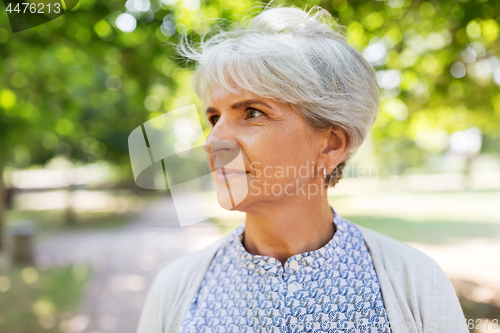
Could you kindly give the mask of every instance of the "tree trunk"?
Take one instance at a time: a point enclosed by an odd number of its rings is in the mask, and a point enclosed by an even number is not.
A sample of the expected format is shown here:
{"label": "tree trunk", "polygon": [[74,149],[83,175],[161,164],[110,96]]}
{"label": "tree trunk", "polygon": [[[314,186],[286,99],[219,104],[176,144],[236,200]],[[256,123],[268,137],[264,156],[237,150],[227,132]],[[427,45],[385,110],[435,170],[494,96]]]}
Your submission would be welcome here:
{"label": "tree trunk", "polygon": [[468,156],[467,155],[465,162],[464,170],[463,175],[463,188],[466,190],[470,190],[471,188],[471,166],[473,158],[474,157]]}
{"label": "tree trunk", "polygon": [[75,173],[74,166],[72,166],[67,175],[69,182],[67,189],[66,199],[67,201],[66,214],[65,223],[69,225],[73,225],[77,223],[77,218],[76,213],[74,207],[74,203],[75,197],[74,199],[75,181]]}
{"label": "tree trunk", "polygon": [[5,230],[4,226],[4,222],[5,198],[5,188],[3,180],[3,164],[1,160],[0,161],[0,252],[4,250],[5,241],[4,230]]}

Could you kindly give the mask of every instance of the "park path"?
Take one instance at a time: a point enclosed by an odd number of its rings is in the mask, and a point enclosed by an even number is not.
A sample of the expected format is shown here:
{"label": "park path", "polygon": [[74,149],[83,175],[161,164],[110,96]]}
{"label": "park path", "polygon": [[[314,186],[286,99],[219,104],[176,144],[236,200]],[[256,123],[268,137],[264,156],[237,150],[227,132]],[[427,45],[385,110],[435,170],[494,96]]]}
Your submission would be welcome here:
{"label": "park path", "polygon": [[164,265],[184,254],[204,247],[214,242],[223,236],[218,228],[210,222],[203,222],[184,227],[179,225],[172,200],[167,197],[154,202],[139,212],[134,222],[119,230],[98,230],[61,233],[38,239],[35,245],[37,255],[36,262],[38,267],[73,264],[90,264],[93,269],[84,294],[84,298],[77,316],[67,322],[70,333],[135,333],[143,304],[151,283],[158,272]]}

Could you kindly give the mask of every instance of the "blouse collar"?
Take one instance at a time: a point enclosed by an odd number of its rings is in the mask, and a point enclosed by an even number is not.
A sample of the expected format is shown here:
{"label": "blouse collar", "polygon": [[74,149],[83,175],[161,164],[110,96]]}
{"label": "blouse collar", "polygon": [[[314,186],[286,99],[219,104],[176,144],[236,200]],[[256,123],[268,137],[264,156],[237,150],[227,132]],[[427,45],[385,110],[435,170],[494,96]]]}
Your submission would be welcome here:
{"label": "blouse collar", "polygon": [[283,267],[280,261],[275,258],[268,256],[251,254],[246,250],[241,241],[240,237],[244,231],[245,223],[239,226],[233,231],[231,239],[233,254],[240,263],[249,270],[262,274],[278,275],[287,274],[310,273],[318,269],[326,262],[334,256],[339,255],[339,251],[345,247],[346,239],[349,235],[347,222],[330,206],[334,214],[334,218],[333,222],[336,227],[336,232],[330,241],[325,245],[319,249],[298,254],[288,258]]}

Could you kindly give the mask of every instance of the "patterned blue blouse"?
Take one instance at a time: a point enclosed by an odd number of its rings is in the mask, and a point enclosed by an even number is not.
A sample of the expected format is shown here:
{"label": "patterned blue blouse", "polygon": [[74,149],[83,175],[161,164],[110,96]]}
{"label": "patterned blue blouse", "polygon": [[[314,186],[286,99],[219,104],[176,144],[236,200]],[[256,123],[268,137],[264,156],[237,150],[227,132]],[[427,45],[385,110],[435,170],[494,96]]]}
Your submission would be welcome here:
{"label": "patterned blue blouse", "polygon": [[183,320],[180,333],[195,332],[272,332],[289,333],[293,332],[378,333],[391,333],[376,273],[370,255],[360,231],[351,221],[344,219],[334,211],[334,220],[337,230],[329,243],[317,250],[294,255],[287,260],[283,268],[281,262],[272,257],[250,254],[244,247],[239,237],[244,232],[244,224],[236,228],[218,250],[206,273],[199,290]]}

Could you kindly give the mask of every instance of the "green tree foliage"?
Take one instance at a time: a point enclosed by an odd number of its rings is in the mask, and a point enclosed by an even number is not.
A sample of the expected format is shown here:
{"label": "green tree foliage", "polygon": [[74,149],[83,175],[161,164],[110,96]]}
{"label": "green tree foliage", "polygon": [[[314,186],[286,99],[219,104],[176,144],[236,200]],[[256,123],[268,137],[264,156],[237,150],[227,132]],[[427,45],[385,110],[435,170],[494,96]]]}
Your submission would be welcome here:
{"label": "green tree foliage", "polygon": [[[131,175],[127,144],[128,134],[143,122],[175,108],[197,102],[190,84],[190,70],[175,56],[173,45],[178,41],[179,33],[188,27],[190,37],[197,39],[206,27],[223,19],[227,22],[239,20],[245,14],[258,12],[257,3],[247,0],[230,1],[168,0],[100,0],[81,0],[77,7],[59,19],[13,35],[2,4],[0,18],[0,166],[6,163],[19,167],[46,162],[55,155],[64,155],[76,161],[91,162],[102,158],[122,165],[126,177]],[[497,145],[498,141],[500,113],[500,62],[498,58],[500,1],[465,1],[447,0],[431,2],[403,0],[375,1],[334,1],[285,1],[303,8],[319,5],[331,12],[345,28],[351,43],[366,55],[375,67],[382,90],[381,108],[372,139],[383,164],[394,167],[393,172],[400,172],[409,166],[421,163],[426,154],[443,152],[448,134],[476,125]],[[123,32],[117,25],[117,19],[124,13],[132,14],[137,25],[131,32]]]}

